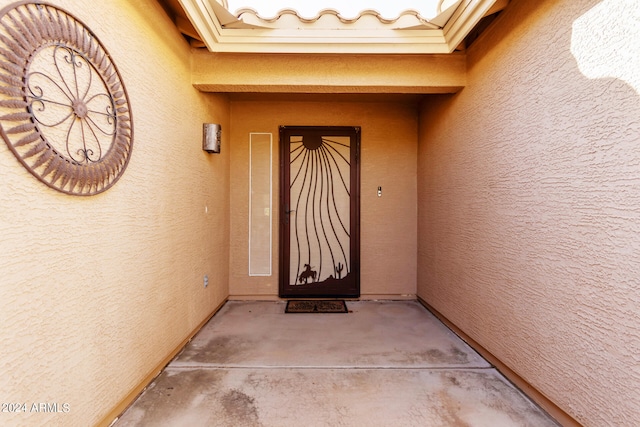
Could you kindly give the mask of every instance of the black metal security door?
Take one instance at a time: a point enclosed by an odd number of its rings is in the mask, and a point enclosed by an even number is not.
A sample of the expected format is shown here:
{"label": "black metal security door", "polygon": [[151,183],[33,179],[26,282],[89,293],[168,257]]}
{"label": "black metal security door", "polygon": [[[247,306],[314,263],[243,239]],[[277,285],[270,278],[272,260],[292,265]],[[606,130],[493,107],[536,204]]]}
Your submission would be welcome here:
{"label": "black metal security door", "polygon": [[282,126],[280,130],[281,164],[280,279],[280,297],[358,297],[360,293],[360,230],[359,161],[360,127],[306,127]]}

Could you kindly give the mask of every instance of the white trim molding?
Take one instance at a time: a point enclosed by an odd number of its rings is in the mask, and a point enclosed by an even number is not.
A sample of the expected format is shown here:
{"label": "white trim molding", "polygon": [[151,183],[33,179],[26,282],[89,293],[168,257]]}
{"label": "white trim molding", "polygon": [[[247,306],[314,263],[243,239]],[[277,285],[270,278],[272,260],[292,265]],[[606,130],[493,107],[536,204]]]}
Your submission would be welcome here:
{"label": "white trim molding", "polygon": [[499,0],[456,0],[436,17],[428,20],[413,12],[405,12],[393,20],[384,19],[373,10],[364,10],[355,19],[344,19],[334,10],[324,10],[312,19],[303,18],[293,10],[282,10],[276,18],[264,19],[251,9],[242,9],[237,17],[229,12],[220,0],[178,0],[209,51],[214,52],[281,53],[349,53],[440,54],[453,52],[481,19],[492,11]]}

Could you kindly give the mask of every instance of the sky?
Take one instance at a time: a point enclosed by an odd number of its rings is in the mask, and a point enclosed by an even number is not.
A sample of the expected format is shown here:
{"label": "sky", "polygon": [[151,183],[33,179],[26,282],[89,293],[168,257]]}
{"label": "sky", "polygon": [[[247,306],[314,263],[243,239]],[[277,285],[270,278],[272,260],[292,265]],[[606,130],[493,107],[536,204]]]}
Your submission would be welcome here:
{"label": "sky", "polygon": [[[384,1],[376,0],[303,0],[228,0],[229,9],[232,13],[244,7],[249,7],[255,10],[263,17],[273,17],[282,9],[291,8],[296,10],[304,17],[315,17],[321,9],[337,9],[344,18],[356,17],[362,10],[371,9],[378,11],[384,18],[397,18],[402,11],[410,9],[417,10],[424,18],[431,18],[435,16],[439,0],[388,0]],[[445,8],[447,3],[451,4],[453,2],[445,0]]]}

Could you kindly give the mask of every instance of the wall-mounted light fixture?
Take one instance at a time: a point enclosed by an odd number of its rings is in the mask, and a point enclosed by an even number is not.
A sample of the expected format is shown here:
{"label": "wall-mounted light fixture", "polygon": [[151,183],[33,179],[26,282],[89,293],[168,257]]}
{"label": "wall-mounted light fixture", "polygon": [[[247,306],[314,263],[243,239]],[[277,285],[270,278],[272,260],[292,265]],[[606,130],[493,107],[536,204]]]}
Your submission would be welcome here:
{"label": "wall-mounted light fixture", "polygon": [[203,150],[209,153],[220,153],[221,139],[221,124],[216,124],[204,123],[203,126]]}

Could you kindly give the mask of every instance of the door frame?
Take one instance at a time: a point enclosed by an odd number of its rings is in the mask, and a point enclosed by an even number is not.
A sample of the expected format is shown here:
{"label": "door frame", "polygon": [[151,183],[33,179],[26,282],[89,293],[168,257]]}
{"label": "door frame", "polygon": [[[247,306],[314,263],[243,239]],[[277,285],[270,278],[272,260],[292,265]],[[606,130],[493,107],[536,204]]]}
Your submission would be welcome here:
{"label": "door frame", "polygon": [[[279,234],[279,297],[284,298],[360,298],[360,162],[361,128],[357,126],[280,126],[279,131],[280,155]],[[288,283],[290,275],[289,267],[290,255],[290,227],[289,223],[290,195],[289,187],[290,183],[290,165],[289,136],[295,132],[321,132],[323,136],[351,136],[353,144],[350,159],[350,249],[351,270],[353,274],[353,284],[346,289],[342,290],[336,287],[321,287],[310,284],[304,287],[292,286]]]}

